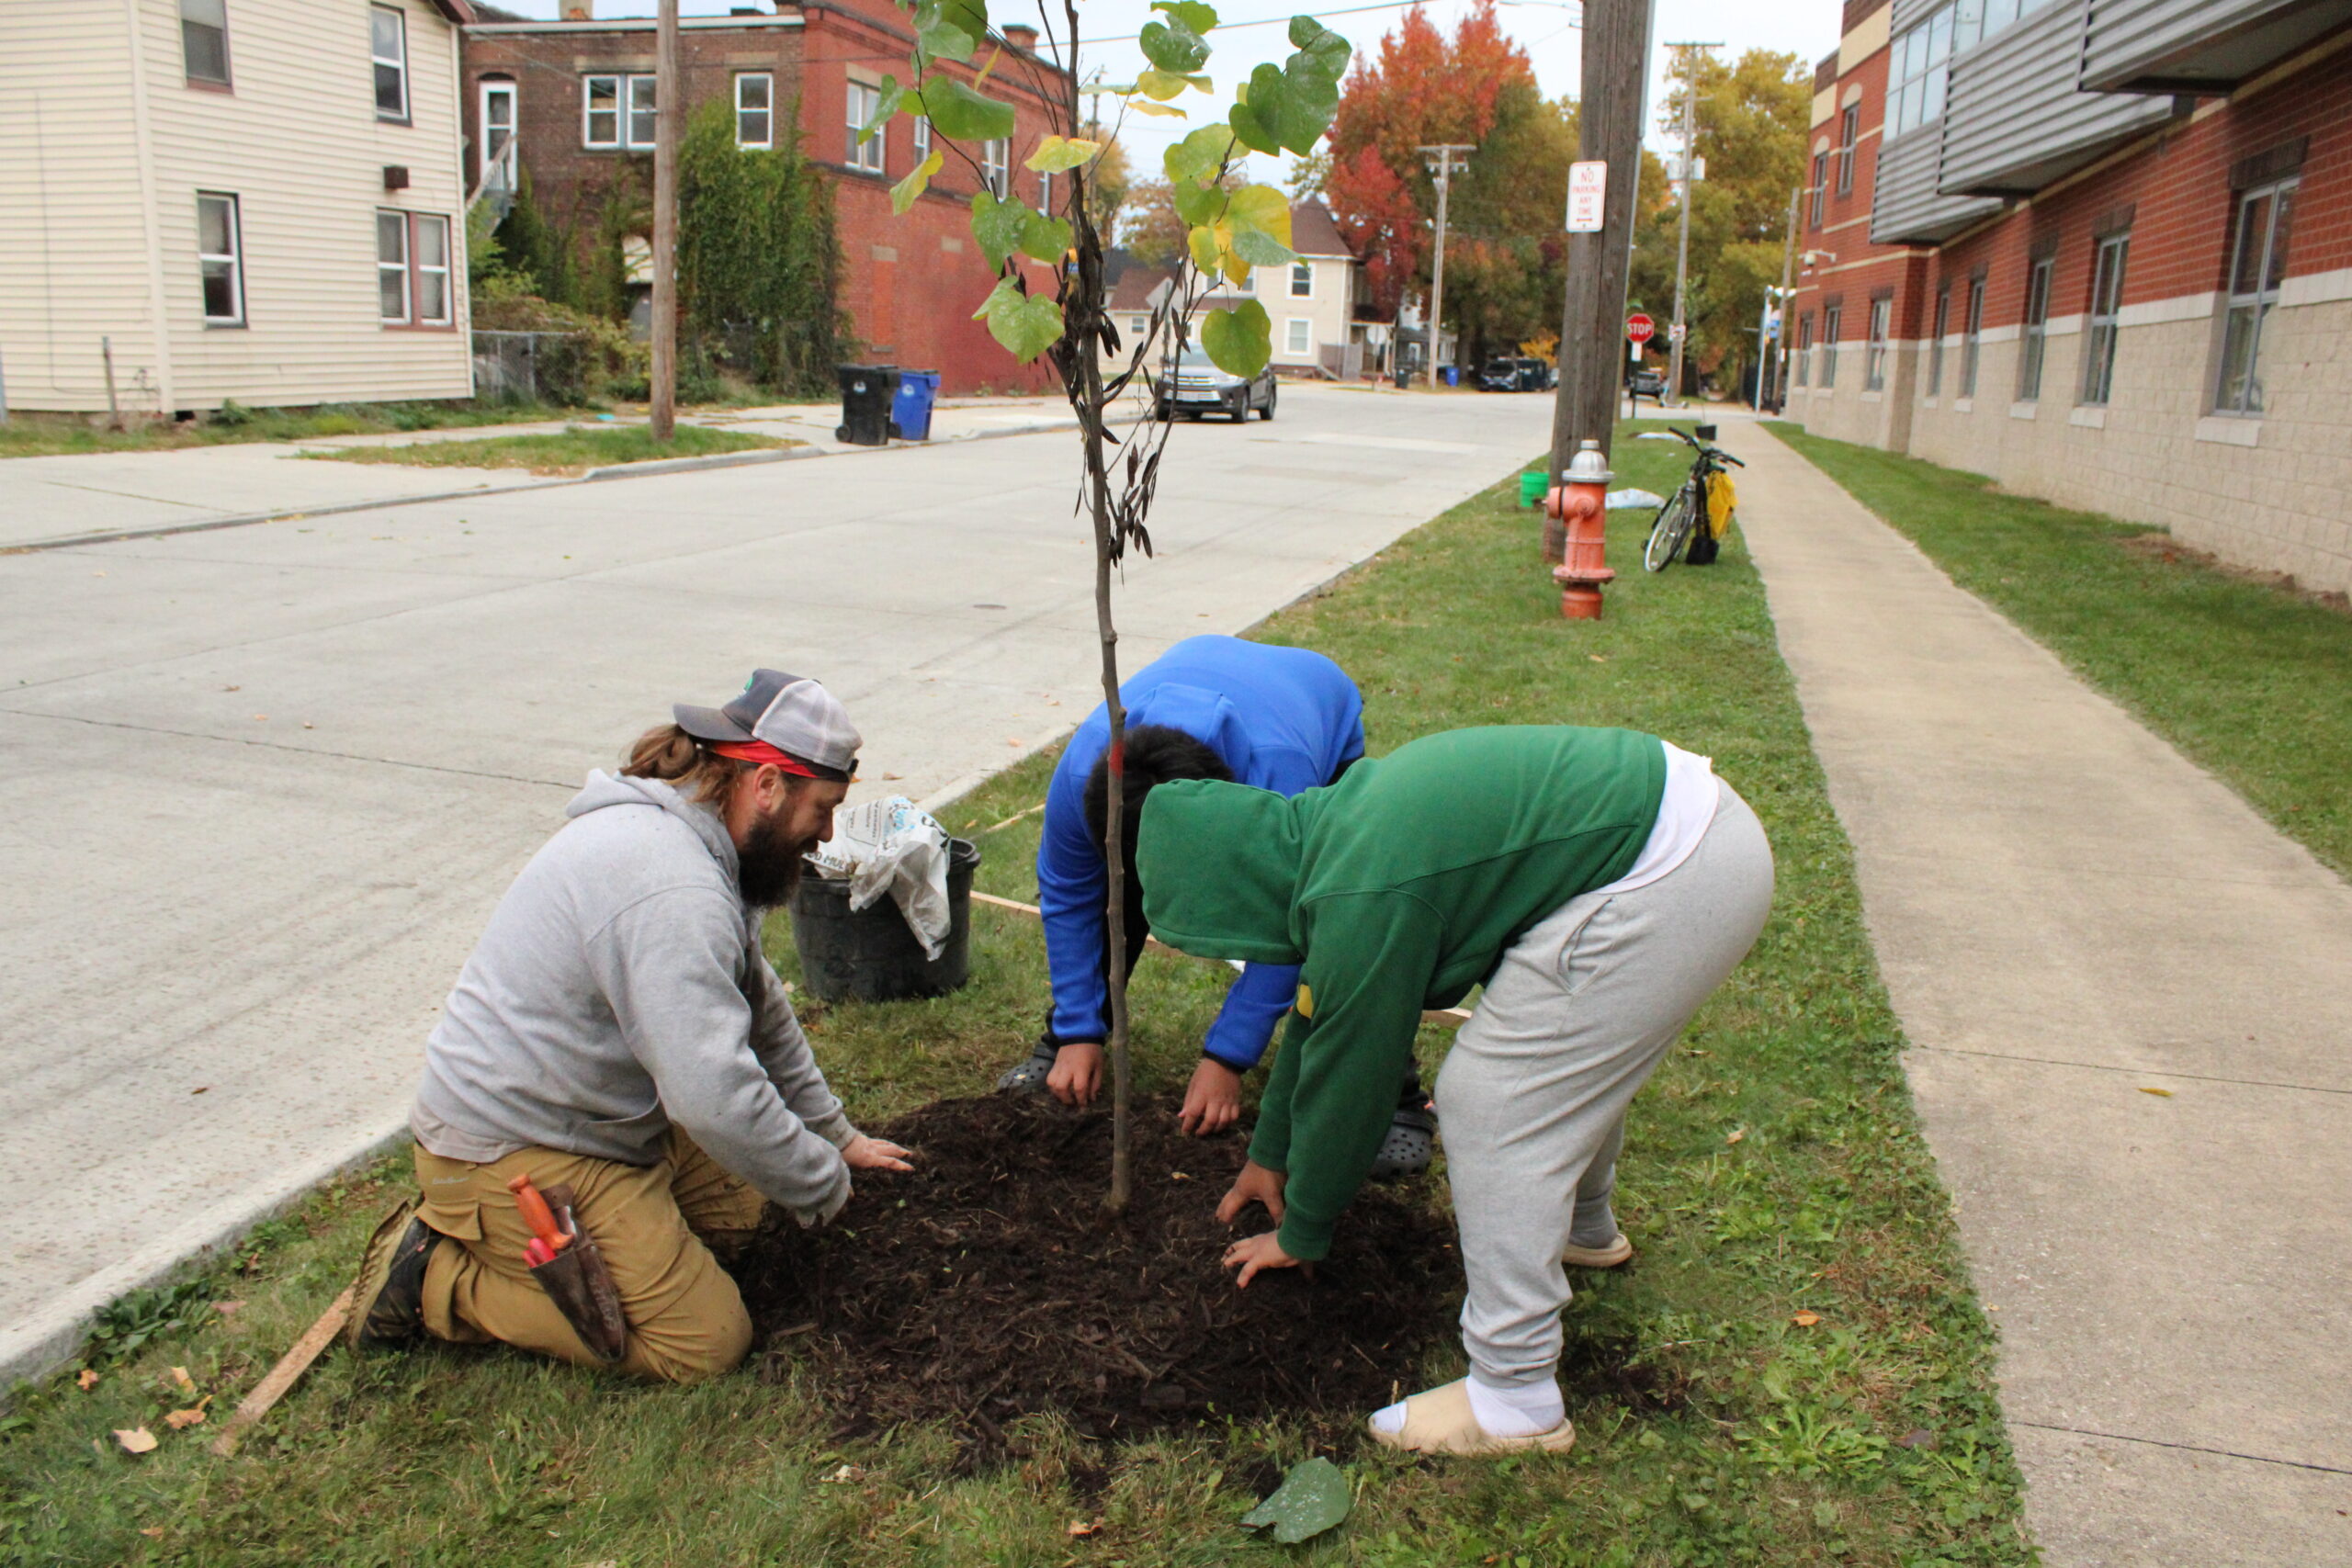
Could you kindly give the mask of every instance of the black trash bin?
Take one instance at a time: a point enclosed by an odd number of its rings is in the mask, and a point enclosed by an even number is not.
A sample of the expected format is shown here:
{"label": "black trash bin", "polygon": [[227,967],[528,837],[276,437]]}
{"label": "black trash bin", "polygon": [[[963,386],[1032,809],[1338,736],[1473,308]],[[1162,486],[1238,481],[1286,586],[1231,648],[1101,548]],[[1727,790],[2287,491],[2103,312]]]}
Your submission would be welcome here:
{"label": "black trash bin", "polygon": [[951,840],[947,889],[951,927],[939,958],[929,960],[893,900],[885,895],[861,912],[849,909],[849,881],[826,879],[808,870],[791,900],[795,942],[806,990],[820,1000],[884,1001],[944,995],[965,987],[969,977],[969,917],[971,885],[981,853],[970,840]]}
{"label": "black trash bin", "polygon": [[898,369],[889,366],[843,365],[836,367],[842,392],[842,422],[836,429],[836,439],[853,445],[883,446],[889,441],[892,412],[899,378]]}

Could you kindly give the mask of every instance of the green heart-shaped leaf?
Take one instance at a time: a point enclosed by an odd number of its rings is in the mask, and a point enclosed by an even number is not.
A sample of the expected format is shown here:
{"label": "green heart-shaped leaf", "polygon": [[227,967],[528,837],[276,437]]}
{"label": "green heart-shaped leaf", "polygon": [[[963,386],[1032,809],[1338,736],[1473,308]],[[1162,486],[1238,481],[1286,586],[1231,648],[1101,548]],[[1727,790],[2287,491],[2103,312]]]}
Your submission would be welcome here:
{"label": "green heart-shaped leaf", "polygon": [[987,97],[952,77],[933,76],[922,83],[921,96],[923,111],[928,114],[937,132],[953,140],[978,141],[1011,137],[1016,122],[1012,106]]}
{"label": "green heart-shaped leaf", "polygon": [[1218,25],[1218,14],[1212,6],[1198,0],[1153,0],[1151,9],[1164,14],[1179,21],[1196,34],[1204,35]]}
{"label": "green heart-shaped leaf", "polygon": [[1310,16],[1294,17],[1288,30],[1289,40],[1299,52],[1286,64],[1310,73],[1325,75],[1336,84],[1348,69],[1352,49],[1346,39],[1324,27]]}
{"label": "green heart-shaped leaf", "polygon": [[971,197],[971,231],[992,271],[1001,269],[1011,254],[1021,247],[1027,222],[1039,215],[1017,197],[1000,199],[989,191],[980,191]]}
{"label": "green heart-shaped leaf", "polygon": [[1202,186],[1187,182],[1170,185],[1172,203],[1178,214],[1189,227],[1212,223],[1223,215],[1229,194],[1220,186]]}
{"label": "green heart-shaped leaf", "polygon": [[1179,17],[1166,22],[1148,22],[1141,29],[1139,43],[1146,57],[1161,71],[1181,74],[1195,72],[1208,60],[1211,51],[1208,43]]}
{"label": "green heart-shaped leaf", "polygon": [[1023,363],[1032,361],[1060,339],[1063,333],[1063,317],[1059,306],[1050,299],[1023,294],[1012,277],[1001,278],[973,319],[986,321],[992,336]]}
{"label": "green heart-shaped leaf", "polygon": [[1039,261],[1057,264],[1062,261],[1070,247],[1073,232],[1071,225],[1066,220],[1033,213],[1023,221],[1019,244],[1021,252]]}
{"label": "green heart-shaped leaf", "polygon": [[944,152],[934,151],[904,177],[891,187],[890,199],[894,215],[902,216],[926,190],[930,181],[944,167]]}
{"label": "green heart-shaped leaf", "polygon": [[[1202,321],[1201,344],[1214,363],[1232,375],[1253,378],[1269,363],[1271,355],[1271,322],[1262,304],[1252,299],[1233,309],[1212,311]],[[1199,231],[1194,231],[1196,248]]]}
{"label": "green heart-shaped leaf", "polygon": [[1171,182],[1214,183],[1233,151],[1235,137],[1232,128],[1220,124],[1201,127],[1164,151],[1163,168]]}
{"label": "green heart-shaped leaf", "polygon": [[1291,1469],[1279,1489],[1240,1521],[1246,1529],[1273,1528],[1273,1540],[1282,1544],[1297,1544],[1344,1521],[1352,1507],[1352,1494],[1346,1474],[1329,1460],[1317,1456]]}
{"label": "green heart-shaped leaf", "polygon": [[1101,150],[1102,142],[1080,139],[1068,139],[1054,133],[1044,138],[1023,166],[1033,171],[1046,172],[1064,171],[1086,163]]}

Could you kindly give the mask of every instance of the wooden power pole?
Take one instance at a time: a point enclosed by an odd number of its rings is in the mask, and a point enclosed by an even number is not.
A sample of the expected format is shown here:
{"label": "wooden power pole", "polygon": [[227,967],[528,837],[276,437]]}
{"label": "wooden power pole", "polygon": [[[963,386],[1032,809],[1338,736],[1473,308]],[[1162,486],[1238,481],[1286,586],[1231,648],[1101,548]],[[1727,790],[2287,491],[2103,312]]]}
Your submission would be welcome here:
{"label": "wooden power pole", "polygon": [[657,119],[654,156],[654,218],[652,244],[650,431],[654,440],[666,443],[673,437],[677,378],[677,157],[684,119],[679,63],[679,0],[660,0],[657,28],[656,79]]}
{"label": "wooden power pole", "polygon": [[1582,47],[1578,159],[1607,164],[1601,231],[1567,234],[1566,283],[1550,470],[1555,488],[1568,459],[1581,440],[1597,440],[1605,455],[1610,450],[1625,358],[1623,327],[1641,158],[1640,148],[1651,0],[1586,0]]}

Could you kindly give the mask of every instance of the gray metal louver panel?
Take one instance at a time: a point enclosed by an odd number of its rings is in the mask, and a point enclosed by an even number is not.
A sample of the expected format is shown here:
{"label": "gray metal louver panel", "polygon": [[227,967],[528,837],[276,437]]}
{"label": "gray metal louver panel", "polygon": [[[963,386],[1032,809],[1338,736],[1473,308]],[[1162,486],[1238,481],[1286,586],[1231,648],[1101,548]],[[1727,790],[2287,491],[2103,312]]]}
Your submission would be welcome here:
{"label": "gray metal louver panel", "polygon": [[2222,93],[2328,33],[2352,22],[2352,0],[2090,0],[2079,68],[2080,85],[2089,91],[2151,94]]}
{"label": "gray metal louver panel", "polygon": [[1875,168],[1870,239],[1875,243],[1928,243],[1939,242],[2000,209],[2000,200],[1943,195],[1936,188],[1944,122],[1935,121],[1910,131],[1881,150]]}
{"label": "gray metal louver panel", "polygon": [[1939,189],[1949,195],[2005,196],[2030,194],[2082,166],[2118,143],[2164,123],[2175,111],[2171,98],[2085,92],[2076,85],[2085,22],[2085,0],[2051,6],[1960,55],[1952,63]]}

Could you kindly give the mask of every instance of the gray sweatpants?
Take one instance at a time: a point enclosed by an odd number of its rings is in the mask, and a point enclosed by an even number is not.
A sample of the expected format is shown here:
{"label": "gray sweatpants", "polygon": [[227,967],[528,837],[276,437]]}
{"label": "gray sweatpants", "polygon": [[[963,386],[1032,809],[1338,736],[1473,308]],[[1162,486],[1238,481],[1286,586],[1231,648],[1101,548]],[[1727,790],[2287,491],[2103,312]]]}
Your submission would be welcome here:
{"label": "gray sweatpants", "polygon": [[[1628,1104],[1699,1008],[1746,955],[1764,925],[1774,886],[1770,847],[1754,813],[1729,785],[1719,782],[1719,807],[1696,850],[1667,877],[1628,892],[1579,896],[1530,929],[1505,955],[1445,1061],[1435,1087],[1468,1287],[1461,1319],[1471,1365],[1487,1382],[1507,1386],[1552,1379],[1562,1349],[1559,1314],[1571,1297],[1561,1258],[1571,1233],[1607,1228],[1607,1203]],[[1579,1235],[1589,1245],[1605,1245],[1608,1235]]]}

